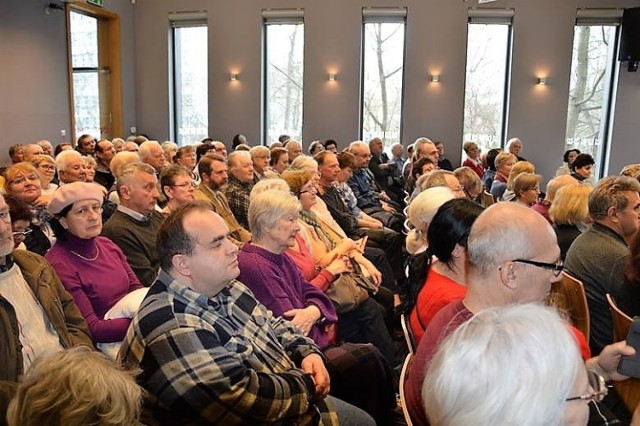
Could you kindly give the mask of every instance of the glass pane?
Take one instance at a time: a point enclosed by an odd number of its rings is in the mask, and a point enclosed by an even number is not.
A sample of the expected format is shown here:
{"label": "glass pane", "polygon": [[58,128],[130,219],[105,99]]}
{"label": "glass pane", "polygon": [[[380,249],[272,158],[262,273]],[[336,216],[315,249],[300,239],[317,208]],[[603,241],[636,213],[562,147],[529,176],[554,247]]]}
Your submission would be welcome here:
{"label": "glass pane", "polygon": [[96,70],[95,72],[73,72],[73,87],[75,122],[75,133],[77,137],[83,134],[89,134],[95,137],[101,136],[100,119],[100,104],[99,75]]}
{"label": "glass pane", "polygon": [[362,116],[362,139],[367,141],[375,137],[381,137],[387,146],[399,142],[401,137],[404,49],[405,23],[366,23],[364,27],[364,55]]}
{"label": "glass pane", "polygon": [[71,11],[70,16],[71,45],[72,57],[72,67],[87,67],[96,68],[99,66],[98,57],[98,19],[93,17]]}
{"label": "glass pane", "polygon": [[509,44],[509,25],[501,24],[468,24],[468,31],[464,115],[463,141],[475,141],[485,153],[489,148],[502,147],[505,97],[505,92],[507,77],[507,63]]}
{"label": "glass pane", "polygon": [[174,29],[174,47],[175,63],[174,78],[175,96],[176,142],[181,145],[196,143],[208,136],[208,64],[207,27],[203,26],[196,27],[186,27]]}
{"label": "glass pane", "polygon": [[591,25],[593,26],[575,26],[572,62],[565,149],[578,149],[582,152],[591,154],[596,162],[594,176],[600,176],[604,150],[603,141],[607,136],[606,119],[609,112],[608,107],[611,97],[610,90],[613,72],[616,27],[609,26]]}
{"label": "glass pane", "polygon": [[303,24],[266,25],[266,91],[265,95],[266,117],[266,140],[267,144],[277,140],[280,135],[286,134],[297,140],[301,141],[303,121],[303,94],[304,28]]}

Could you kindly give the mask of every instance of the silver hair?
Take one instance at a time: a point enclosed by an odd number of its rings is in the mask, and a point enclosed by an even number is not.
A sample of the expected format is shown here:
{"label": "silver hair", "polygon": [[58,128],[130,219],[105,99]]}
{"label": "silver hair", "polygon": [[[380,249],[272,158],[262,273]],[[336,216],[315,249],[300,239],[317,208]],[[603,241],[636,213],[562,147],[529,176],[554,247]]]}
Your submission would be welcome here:
{"label": "silver hair", "polygon": [[569,397],[580,369],[584,369],[575,341],[567,326],[552,309],[536,304],[526,304],[487,309],[478,313],[449,336],[440,347],[429,366],[422,390],[422,398],[430,423],[434,425],[503,424],[527,426],[562,424],[565,405],[565,399]]}
{"label": "silver hair", "polygon": [[132,181],[136,179],[138,173],[141,172],[156,176],[155,175],[155,169],[151,165],[144,163],[136,163],[132,163],[126,164],[119,169],[116,179],[118,194],[120,194],[120,188],[123,186],[130,185]]}
{"label": "silver hair", "polygon": [[436,187],[448,187],[445,177],[447,175],[455,176],[453,172],[446,170],[435,170],[427,174],[427,177],[423,185],[423,190]]}
{"label": "silver hair", "polygon": [[248,211],[248,219],[249,225],[254,241],[258,242],[266,235],[265,231],[274,227],[277,221],[286,216],[291,215],[297,215],[301,209],[301,204],[295,196],[277,189],[270,189],[252,196]]}
{"label": "silver hair", "polygon": [[236,162],[238,158],[243,157],[248,159],[251,160],[251,155],[249,151],[237,150],[239,151],[234,151],[228,154],[227,159],[227,164],[230,170],[237,166]]}
{"label": "silver hair", "polygon": [[57,171],[66,171],[72,157],[78,158],[82,160],[82,155],[78,151],[72,150],[66,150],[61,152],[56,156],[55,161]]}
{"label": "silver hair", "polygon": [[317,169],[318,165],[317,161],[312,157],[302,154],[296,157],[289,167],[290,170],[308,170],[311,168]]}
{"label": "silver hair", "polygon": [[530,242],[532,232],[525,222],[528,212],[533,212],[529,209],[516,203],[496,203],[485,210],[478,218],[472,227],[469,235],[467,247],[467,255],[470,266],[485,276],[496,270],[505,262],[519,258],[528,258],[533,255],[533,247]]}
{"label": "silver hair", "polygon": [[162,149],[162,147],[158,141],[153,140],[149,140],[140,144],[138,153],[140,157],[141,161],[145,162],[145,160],[149,158],[152,154],[151,149],[152,151],[152,146],[157,146]]}
{"label": "silver hair", "polygon": [[290,189],[286,181],[281,178],[278,177],[274,178],[266,178],[261,180],[255,184],[251,191],[249,200],[251,204],[254,197],[263,192],[271,190],[279,190],[286,193],[290,193]]}

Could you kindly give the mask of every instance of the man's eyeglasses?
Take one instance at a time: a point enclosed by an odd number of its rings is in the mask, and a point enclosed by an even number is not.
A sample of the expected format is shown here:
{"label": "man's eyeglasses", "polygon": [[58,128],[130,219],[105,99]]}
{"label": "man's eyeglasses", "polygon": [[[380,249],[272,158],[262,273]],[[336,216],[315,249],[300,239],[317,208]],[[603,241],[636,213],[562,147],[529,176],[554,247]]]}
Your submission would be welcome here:
{"label": "man's eyeglasses", "polygon": [[20,231],[12,232],[13,237],[25,237],[31,233],[32,233],[32,229],[27,229],[24,231]]}
{"label": "man's eyeglasses", "polygon": [[560,259],[554,263],[539,262],[531,260],[523,259],[515,259],[511,261],[521,263],[532,265],[540,268],[553,270],[554,276],[557,277],[560,275],[564,268],[563,261]]}
{"label": "man's eyeglasses", "polygon": [[564,401],[584,400],[582,401],[593,402],[591,401],[601,402],[608,393],[608,389],[604,378],[593,371],[587,371],[589,384],[591,388],[594,392],[587,394],[568,398]]}

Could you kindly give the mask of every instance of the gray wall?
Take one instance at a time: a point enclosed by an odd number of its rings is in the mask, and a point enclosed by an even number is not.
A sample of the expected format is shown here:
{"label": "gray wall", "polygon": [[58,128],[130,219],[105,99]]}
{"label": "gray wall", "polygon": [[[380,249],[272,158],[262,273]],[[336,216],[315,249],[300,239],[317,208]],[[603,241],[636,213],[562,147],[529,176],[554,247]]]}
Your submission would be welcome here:
{"label": "gray wall", "polygon": [[[106,0],[105,8],[120,14],[122,21],[123,86],[125,129],[134,126],[160,140],[169,138],[168,12],[207,10],[209,27],[209,110],[210,134],[229,143],[235,133],[244,133],[252,144],[261,139],[261,9],[303,7],[305,11],[305,55],[304,140],[334,138],[344,145],[358,137],[359,121],[361,11],[363,6],[406,6],[408,10],[406,41],[405,86],[403,140],[408,143],[423,135],[446,141],[448,155],[456,164],[461,152],[467,8],[477,6],[476,1],[428,0],[322,0],[137,0],[134,6],[127,0]],[[518,136],[525,141],[524,156],[537,164],[539,172],[550,177],[560,163],[563,152],[574,18],[578,8],[640,7],[640,0],[500,0],[486,6],[515,9],[511,97],[508,136]],[[11,143],[24,142],[44,137],[60,142],[59,130],[69,126],[64,15],[60,13],[47,16],[43,12],[46,1],[1,0],[4,7],[0,19],[0,57],[4,58],[0,72],[0,161]],[[640,105],[640,74],[621,71],[619,80],[609,171],[616,174],[624,164],[640,161],[635,141],[640,132],[637,110]],[[534,87],[533,80],[538,71],[547,71],[549,84],[545,87]],[[441,70],[441,84],[432,86],[426,82],[431,69]],[[338,84],[327,85],[326,77],[329,67],[338,69]],[[232,69],[240,73],[238,84],[229,84],[228,75]]]}
{"label": "gray wall", "polygon": [[[61,11],[53,11],[48,15],[44,13],[49,0],[0,0],[0,55],[2,59],[0,69],[0,165],[9,162],[7,151],[9,146],[15,143],[29,143],[41,139],[48,139],[55,144],[69,140],[72,134],[69,101],[67,58],[67,43],[65,13]],[[119,14],[121,23],[123,102],[124,130],[135,124],[134,45],[133,7],[128,0],[105,0],[105,9]],[[60,137],[60,130],[66,130],[67,137]]]}

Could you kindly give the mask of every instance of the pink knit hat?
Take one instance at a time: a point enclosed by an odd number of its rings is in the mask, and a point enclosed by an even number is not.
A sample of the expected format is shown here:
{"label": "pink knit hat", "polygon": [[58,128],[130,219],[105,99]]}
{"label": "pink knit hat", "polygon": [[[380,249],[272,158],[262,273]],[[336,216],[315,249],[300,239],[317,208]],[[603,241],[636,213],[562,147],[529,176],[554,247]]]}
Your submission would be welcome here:
{"label": "pink knit hat", "polygon": [[102,203],[104,199],[104,192],[103,187],[95,183],[83,182],[78,181],[60,186],[54,193],[51,201],[48,207],[49,214],[56,215],[66,207],[78,201],[89,199],[94,199]]}

